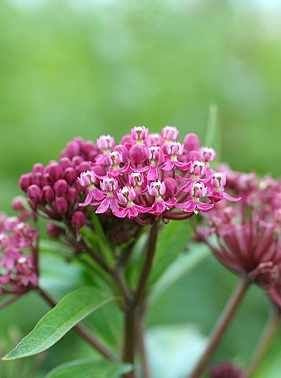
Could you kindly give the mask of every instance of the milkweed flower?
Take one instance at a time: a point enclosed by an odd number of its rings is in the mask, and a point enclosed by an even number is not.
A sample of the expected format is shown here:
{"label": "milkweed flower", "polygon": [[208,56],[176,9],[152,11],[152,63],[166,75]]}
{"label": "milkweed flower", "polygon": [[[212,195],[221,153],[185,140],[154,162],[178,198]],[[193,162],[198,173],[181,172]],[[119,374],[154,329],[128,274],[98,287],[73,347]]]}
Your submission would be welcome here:
{"label": "milkweed flower", "polygon": [[[233,195],[242,197],[238,203],[222,201],[210,212],[205,217],[207,224],[198,228],[197,233],[198,237],[209,245],[215,257],[227,268],[239,276],[247,277],[250,282],[254,282],[273,293],[273,289],[281,277],[281,182],[272,178],[258,179],[255,175],[229,171],[227,175],[230,179],[226,187]],[[224,173],[227,168],[223,167]]]}
{"label": "milkweed flower", "polygon": [[182,143],[178,140],[179,132],[175,127],[165,126],[159,134],[151,134],[145,126],[137,126],[132,129],[130,133],[122,138],[120,144],[116,144],[113,138],[107,135],[100,136],[96,142],[97,154],[91,164],[91,168],[80,173],[78,181],[84,192],[81,208],[89,206],[98,214],[112,215],[118,218],[133,219],[138,222],[143,223],[148,222],[158,217],[173,219],[182,219],[190,217],[194,214],[211,210],[219,200],[228,198],[224,190],[227,180],[223,177],[220,181],[210,164],[215,158],[215,151],[210,148],[201,147],[197,134],[188,134]]}
{"label": "milkweed flower", "polygon": [[38,236],[37,231],[28,224],[23,222],[18,217],[9,217],[4,214],[0,214],[0,294],[11,294],[20,295],[37,286],[38,282],[37,249]]}

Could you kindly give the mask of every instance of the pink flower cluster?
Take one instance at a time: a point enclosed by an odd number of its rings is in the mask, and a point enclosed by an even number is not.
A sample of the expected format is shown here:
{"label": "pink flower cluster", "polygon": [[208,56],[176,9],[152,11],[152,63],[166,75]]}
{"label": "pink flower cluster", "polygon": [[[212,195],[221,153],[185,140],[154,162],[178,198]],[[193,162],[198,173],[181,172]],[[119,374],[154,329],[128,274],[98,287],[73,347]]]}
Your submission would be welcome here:
{"label": "pink flower cluster", "polygon": [[111,214],[115,217],[133,219],[140,223],[146,222],[151,217],[162,217],[168,219],[182,219],[187,218],[198,212],[206,212],[212,209],[215,203],[223,199],[231,199],[224,191],[226,183],[226,174],[216,172],[210,167],[210,163],[215,159],[215,152],[212,148],[201,147],[197,134],[187,134],[182,144],[178,139],[179,133],[175,127],[167,126],[163,128],[160,134],[151,134],[146,127],[140,126],[132,129],[130,134],[123,137],[120,144],[116,144],[114,138],[108,135],[100,136],[96,143],[97,153],[93,161],[91,169],[84,169],[79,178],[79,183],[85,194],[81,207],[92,206],[97,214]]}
{"label": "pink flower cluster", "polygon": [[[27,195],[31,207],[36,214],[42,215],[51,220],[63,221],[70,227],[77,230],[85,224],[86,218],[83,209],[79,207],[81,188],[77,180],[78,176],[83,172],[92,168],[93,164],[98,153],[98,150],[94,143],[78,138],[76,138],[68,144],[62,153],[58,161],[52,161],[45,166],[39,163],[34,165],[32,171],[21,176],[19,184],[21,188]],[[60,232],[60,229],[53,224],[50,224],[48,229],[50,234],[54,236]]]}
{"label": "pink flower cluster", "polygon": [[[254,282],[266,289],[274,303],[281,307],[281,181],[270,178],[259,179],[253,174],[245,174],[228,170],[229,184],[233,194],[241,196],[241,200],[237,203],[222,202],[206,216],[209,225],[198,229],[198,237],[208,244],[216,257],[222,264],[235,273],[241,276],[246,276],[249,280]],[[208,237],[216,235],[215,240]],[[228,168],[223,167],[224,171]]]}
{"label": "pink flower cluster", "polygon": [[0,214],[0,294],[21,294],[37,286],[38,280],[37,251],[37,240],[38,236],[36,231],[28,224],[23,222],[16,217],[8,217],[4,214]]}

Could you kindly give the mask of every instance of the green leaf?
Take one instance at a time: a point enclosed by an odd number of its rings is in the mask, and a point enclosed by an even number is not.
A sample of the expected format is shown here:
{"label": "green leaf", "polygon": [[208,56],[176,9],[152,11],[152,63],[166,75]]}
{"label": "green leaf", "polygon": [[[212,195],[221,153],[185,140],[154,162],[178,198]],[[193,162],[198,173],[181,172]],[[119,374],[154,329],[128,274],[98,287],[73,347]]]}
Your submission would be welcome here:
{"label": "green leaf", "polygon": [[72,328],[91,313],[113,300],[114,298],[101,293],[97,289],[90,287],[83,287],[68,294],[51,310],[39,321],[35,327],[27,336],[22,339],[16,347],[3,358],[5,360],[12,360],[34,355],[45,351],[56,343]]}
{"label": "green leaf", "polygon": [[74,261],[68,262],[63,259],[59,254],[49,253],[45,252],[40,257],[40,264],[41,268],[40,273],[40,285],[56,295],[64,295],[68,292],[74,290],[78,287],[89,285],[92,281],[91,277],[82,264]]}
{"label": "green leaf", "polygon": [[206,339],[193,327],[189,325],[175,325],[177,326],[158,327],[152,328],[147,335],[147,344],[149,363],[152,377],[171,378],[180,378],[188,376],[192,368],[197,361],[205,347],[206,343]]}
{"label": "green leaf", "polygon": [[164,225],[162,230],[160,230],[159,239],[157,245],[157,249],[155,258],[154,265],[151,275],[150,282],[153,286],[157,281],[164,273],[170,266],[173,262],[184,250],[189,238],[190,234],[190,229],[187,221],[172,221],[165,225]]}
{"label": "green leaf", "polygon": [[56,368],[49,373],[45,378],[94,378],[119,378],[121,374],[129,372],[132,368],[128,365],[121,364],[115,363],[111,363],[107,361],[101,360],[86,359],[84,360],[79,360],[64,364]]}
{"label": "green leaf", "polygon": [[199,244],[192,244],[189,251],[183,254],[179,255],[175,261],[168,267],[166,271],[155,284],[152,289],[150,296],[150,304],[156,301],[166,290],[187,273],[193,269],[199,264],[208,256],[210,255],[209,249],[205,245]]}

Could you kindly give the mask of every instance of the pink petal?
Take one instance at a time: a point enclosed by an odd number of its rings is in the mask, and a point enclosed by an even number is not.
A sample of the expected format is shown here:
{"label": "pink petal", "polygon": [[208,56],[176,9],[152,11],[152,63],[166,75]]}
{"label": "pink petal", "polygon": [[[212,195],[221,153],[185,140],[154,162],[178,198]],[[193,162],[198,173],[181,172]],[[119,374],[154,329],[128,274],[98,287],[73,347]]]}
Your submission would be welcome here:
{"label": "pink petal", "polygon": [[109,198],[105,198],[98,207],[95,212],[98,214],[104,213],[108,210],[110,205],[110,201]]}
{"label": "pink petal", "polygon": [[211,210],[214,206],[214,204],[206,203],[199,202],[197,205],[197,208],[201,211],[205,212]]}

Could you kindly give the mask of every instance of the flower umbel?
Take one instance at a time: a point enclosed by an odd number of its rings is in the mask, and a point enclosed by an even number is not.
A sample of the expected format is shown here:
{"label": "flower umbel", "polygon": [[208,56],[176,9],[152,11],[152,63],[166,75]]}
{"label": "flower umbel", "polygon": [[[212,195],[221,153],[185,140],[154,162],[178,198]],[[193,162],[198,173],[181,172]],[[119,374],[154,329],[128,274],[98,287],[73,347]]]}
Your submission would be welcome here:
{"label": "flower umbel", "polygon": [[200,147],[199,138],[194,134],[190,134],[185,137],[184,143],[178,141],[179,131],[174,127],[170,126],[164,127],[160,134],[150,134],[147,128],[140,126],[132,129],[130,134],[123,137],[120,144],[115,144],[109,136],[100,137],[97,141],[97,154],[91,162],[91,168],[80,173],[78,181],[85,191],[84,200],[80,207],[91,206],[97,214],[110,214],[116,217],[132,219],[140,223],[149,223],[155,218],[159,217],[173,219],[180,219],[187,218],[199,212],[206,212],[213,208],[215,203],[225,198],[224,188],[226,180],[221,180],[219,187],[214,179],[216,173],[210,168],[209,164],[215,157],[215,153],[212,149]]}
{"label": "flower umbel", "polygon": [[[281,203],[280,198],[281,186],[281,182],[273,179],[265,179],[259,180],[252,174],[248,175],[230,171],[227,177],[231,177],[229,189],[234,195],[242,197],[238,203],[222,201],[206,217],[208,225],[204,227],[199,227],[197,233],[200,239],[207,243],[216,257],[222,264],[235,273],[241,276],[246,276],[249,280],[267,289],[272,288],[273,285],[280,280],[281,274],[281,240],[280,225]],[[214,194],[224,183],[224,178],[216,174],[213,180]],[[216,239],[209,239],[213,235]]]}
{"label": "flower umbel", "polygon": [[37,231],[32,228],[29,224],[22,222],[18,217],[8,217],[4,214],[0,214],[0,294],[11,294],[20,295],[37,286],[38,282],[37,249]]}

